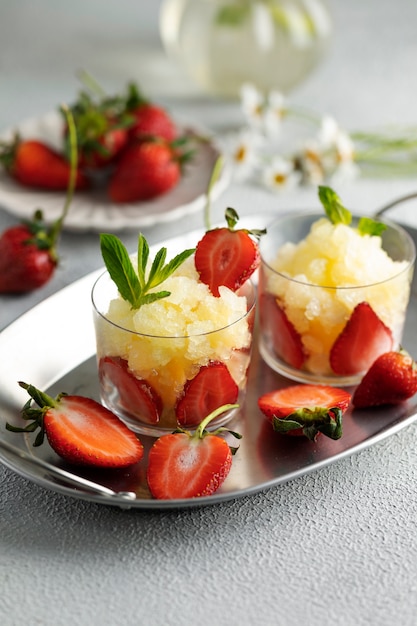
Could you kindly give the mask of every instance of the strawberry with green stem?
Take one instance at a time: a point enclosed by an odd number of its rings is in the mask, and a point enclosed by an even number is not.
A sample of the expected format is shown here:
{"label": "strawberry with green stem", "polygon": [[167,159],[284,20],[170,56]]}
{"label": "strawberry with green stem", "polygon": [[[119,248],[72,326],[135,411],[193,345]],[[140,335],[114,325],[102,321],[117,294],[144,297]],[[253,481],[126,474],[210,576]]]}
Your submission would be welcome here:
{"label": "strawberry with green stem", "polygon": [[129,137],[135,139],[145,139],[151,137],[159,137],[170,143],[174,141],[178,135],[178,131],[176,125],[171,117],[166,110],[145,98],[134,83],[129,83],[127,93],[125,104],[125,112],[133,117],[133,122],[129,129]]}
{"label": "strawberry with green stem", "polygon": [[234,291],[238,290],[252,275],[258,267],[260,262],[260,255],[257,239],[267,231],[263,230],[235,229],[239,216],[233,208],[227,208],[225,214],[227,226],[215,228],[207,231],[197,245],[195,256],[195,264],[201,281],[208,285],[213,295],[219,296],[219,286],[225,286]]}
{"label": "strawberry with green stem", "polygon": [[[22,432],[31,433],[39,430],[33,445],[38,446],[42,445],[46,436],[51,447],[61,458],[74,465],[91,466],[105,468],[120,468],[129,466],[141,460],[144,450],[141,442],[118,417],[94,400],[83,396],[60,394],[54,399],[31,384],[19,382],[20,386],[28,391],[30,398],[22,410],[22,418],[31,422],[25,427],[19,427],[6,423],[6,429],[12,432]],[[33,406],[32,401],[38,406]]]}
{"label": "strawberry with green stem", "polygon": [[235,404],[220,407],[204,418],[193,433],[179,428],[173,433],[159,437],[153,445],[149,453],[147,473],[148,486],[154,498],[167,500],[200,497],[211,495],[223,484],[230,471],[232,464],[232,455],[236,452],[236,448],[231,448],[224,438],[219,435],[227,432],[240,439],[241,435],[223,428],[210,432],[205,429],[210,422],[224,412],[239,407]]}
{"label": "strawberry with green stem", "polygon": [[342,435],[342,416],[349,406],[351,399],[351,394],[345,390],[328,385],[310,384],[298,384],[269,392],[258,398],[258,405],[263,414],[270,420],[275,431],[283,434],[304,435],[313,442],[320,433],[334,439],[339,439]]}
{"label": "strawberry with green stem", "polygon": [[49,227],[44,222],[41,210],[36,211],[32,220],[9,228],[3,232],[0,238],[0,293],[25,293],[41,287],[51,279],[58,263],[57,247],[65,219],[71,204],[76,184],[77,170],[77,149],[75,128],[73,118],[66,107],[62,107],[68,121],[70,144],[70,172],[65,203],[61,216]]}

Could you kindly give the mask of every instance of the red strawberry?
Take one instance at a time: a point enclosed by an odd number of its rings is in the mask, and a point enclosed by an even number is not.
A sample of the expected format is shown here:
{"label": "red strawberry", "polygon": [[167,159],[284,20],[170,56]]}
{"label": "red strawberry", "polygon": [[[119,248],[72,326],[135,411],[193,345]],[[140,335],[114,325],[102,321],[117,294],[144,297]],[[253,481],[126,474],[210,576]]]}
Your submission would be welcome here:
{"label": "red strawberry", "polygon": [[138,142],[128,146],[121,156],[111,177],[107,192],[114,203],[123,203],[147,200],[157,197],[167,192],[177,185],[181,176],[181,159],[174,148],[167,143],[162,141],[150,141]]}
{"label": "red strawberry", "polygon": [[54,399],[31,385],[21,382],[20,386],[26,389],[39,408],[33,408],[31,400],[26,403],[22,411],[23,419],[34,420],[25,428],[18,428],[6,423],[6,428],[14,432],[34,432],[37,428],[41,429],[33,445],[42,445],[46,433],[48,441],[57,454],[72,464],[114,468],[126,467],[138,462],[143,457],[143,446],[137,437],[114,414],[92,399],[80,396],[60,394]]}
{"label": "red strawberry", "polygon": [[216,228],[207,231],[197,245],[195,256],[195,265],[202,282],[208,285],[213,295],[219,296],[219,287],[224,286],[236,291],[253,273],[259,265],[260,257],[258,243],[251,236],[259,237],[265,231],[251,231],[244,229],[235,230],[234,228],[239,218],[234,208],[227,208],[226,215],[227,227]]}
{"label": "red strawberry", "polygon": [[341,375],[351,375],[366,371],[379,355],[392,349],[393,345],[393,339],[391,331],[379,318],[367,302],[361,302],[354,309],[345,327],[335,341],[330,352],[330,364],[335,373]]}
{"label": "red strawberry", "polygon": [[239,390],[226,365],[220,362],[211,362],[209,365],[201,367],[197,375],[185,384],[182,396],[179,399],[176,406],[176,415],[178,423],[184,426],[194,426],[200,423],[207,414],[213,411],[220,406],[236,402]]}
{"label": "red strawberry", "polygon": [[[82,90],[77,100],[71,107],[72,113],[76,127],[80,166],[92,169],[101,168],[113,162],[127,144],[129,139],[128,130],[133,121],[132,117],[125,113],[125,99],[117,96],[113,97],[105,96],[100,90],[100,96],[96,98]],[[66,145],[65,151],[68,152],[68,141],[67,126],[64,126],[64,137]]]}
{"label": "red strawberry", "polygon": [[55,270],[58,261],[53,242],[49,238],[46,230],[43,226],[41,215],[37,213],[32,223],[22,224],[6,229],[0,237],[0,293],[22,293],[31,291],[40,287],[49,281]]}
{"label": "red strawberry", "polygon": [[318,434],[322,433],[333,439],[339,439],[342,434],[342,416],[348,407],[352,396],[346,391],[332,386],[313,384],[300,384],[286,387],[265,394],[258,399],[258,405],[260,409],[272,422],[274,430],[278,432],[299,435],[303,434],[314,441]]}
{"label": "red strawberry", "polygon": [[277,300],[273,294],[265,294],[260,298],[259,306],[260,320],[265,333],[270,334],[274,350],[278,356],[291,366],[300,370],[305,360],[304,348],[299,334],[287,317],[284,311],[279,305]]}
{"label": "red strawberry", "polygon": [[56,249],[65,218],[70,207],[77,178],[77,149],[75,129],[71,114],[63,107],[70,131],[71,141],[70,160],[68,165],[69,173],[66,197],[61,216],[49,227],[44,224],[41,210],[36,210],[33,220],[8,229],[0,236],[0,293],[18,293],[30,291],[39,287],[46,283],[53,274],[58,261]]}
{"label": "red strawberry", "polygon": [[160,137],[171,143],[177,136],[177,129],[175,124],[167,112],[162,108],[153,104],[143,104],[131,112],[135,119],[133,126],[128,130],[131,137],[144,139],[143,138],[154,136]]}
{"label": "red strawberry", "polygon": [[[69,161],[62,155],[41,141],[35,140],[22,140],[17,135],[12,144],[4,145],[0,156],[0,160],[11,176],[22,185],[49,190],[65,190],[69,183],[71,167]],[[87,178],[78,170],[76,176],[75,189],[85,189],[88,185]]]}
{"label": "red strawberry", "polygon": [[386,352],[378,357],[371,366],[356,389],[353,395],[352,402],[355,407],[362,408],[390,404],[397,404],[402,402],[413,396],[417,391],[417,365],[410,355],[405,350],[400,350],[399,352],[393,351]]}
{"label": "red strawberry", "polygon": [[[221,486],[229,473],[232,463],[232,450],[224,439],[219,436],[219,430],[211,433],[205,430],[207,423],[231,406],[220,407],[220,408],[205,418],[193,434],[187,431],[178,431],[172,434],[164,435],[155,441],[149,453],[147,475],[148,486],[153,496],[158,499],[177,499],[198,497],[211,495]],[[235,437],[240,438],[237,433],[232,433]]]}
{"label": "red strawberry", "polygon": [[133,122],[129,130],[130,137],[143,139],[150,137],[160,137],[164,139],[168,142],[172,142],[176,138],[178,134],[176,126],[171,117],[165,109],[150,102],[140,94],[136,86],[132,82],[128,87],[128,94],[126,102],[126,112],[133,117]]}
{"label": "red strawberry", "polygon": [[162,401],[157,393],[153,388],[146,380],[136,378],[129,369],[127,361],[119,357],[111,357],[107,356],[99,360],[99,376],[101,384],[105,387],[108,385],[117,389],[118,395],[118,403],[129,415],[138,417],[142,421],[147,423],[154,424],[159,421],[162,410]]}

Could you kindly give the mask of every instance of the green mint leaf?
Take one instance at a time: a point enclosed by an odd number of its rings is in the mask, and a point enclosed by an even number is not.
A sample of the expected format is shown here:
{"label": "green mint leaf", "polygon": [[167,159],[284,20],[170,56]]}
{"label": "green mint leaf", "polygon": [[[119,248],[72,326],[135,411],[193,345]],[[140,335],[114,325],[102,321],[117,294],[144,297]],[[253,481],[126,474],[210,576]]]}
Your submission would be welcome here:
{"label": "green mint leaf", "polygon": [[100,234],[100,242],[103,259],[110,276],[116,285],[123,299],[129,302],[135,308],[137,308],[137,298],[142,292],[138,277],[135,271],[126,248],[117,237],[111,234]]}
{"label": "green mint leaf", "polygon": [[156,254],[151,266],[149,273],[148,279],[146,285],[148,289],[155,287],[162,282],[161,275],[162,270],[165,264],[167,250],[163,247]]}
{"label": "green mint leaf", "polygon": [[251,9],[250,5],[246,3],[242,6],[230,3],[219,9],[215,17],[215,23],[220,26],[234,27],[240,25],[247,19],[250,14]]}
{"label": "green mint leaf", "polygon": [[350,224],[352,217],[350,211],[343,206],[339,197],[331,188],[324,186],[319,186],[318,194],[327,216],[332,223],[336,224],[340,223],[348,225]]}
{"label": "green mint leaf", "polygon": [[138,268],[138,276],[142,291],[145,287],[146,281],[146,269],[149,256],[149,246],[144,236],[140,232],[138,240],[138,254],[137,258]]}
{"label": "green mint leaf", "polygon": [[367,234],[373,236],[380,236],[385,229],[386,231],[386,225],[380,222],[376,221],[371,218],[366,217],[362,217],[359,221],[358,226],[358,230],[361,235]]}
{"label": "green mint leaf", "polygon": [[142,305],[151,303],[159,299],[164,298],[170,295],[170,291],[162,291],[150,294],[149,291],[162,283],[191,255],[195,252],[195,249],[189,249],[175,256],[169,263],[165,264],[167,252],[166,248],[162,248],[156,253],[147,277],[146,273],[148,265],[150,249],[145,237],[140,233],[138,243],[137,274],[125,246],[121,242],[115,235],[107,234],[101,234],[100,239],[102,255],[107,269],[111,278],[116,285],[122,298],[130,303],[133,309],[139,309]]}
{"label": "green mint leaf", "polygon": [[164,298],[169,296],[171,292],[164,290],[166,291],[154,292],[141,296],[138,301],[138,308],[146,304],[150,304],[156,301]]}
{"label": "green mint leaf", "polygon": [[195,252],[195,249],[188,249],[177,255],[162,268],[159,275],[159,280],[158,284],[165,280],[174,273],[177,268],[189,257]]}

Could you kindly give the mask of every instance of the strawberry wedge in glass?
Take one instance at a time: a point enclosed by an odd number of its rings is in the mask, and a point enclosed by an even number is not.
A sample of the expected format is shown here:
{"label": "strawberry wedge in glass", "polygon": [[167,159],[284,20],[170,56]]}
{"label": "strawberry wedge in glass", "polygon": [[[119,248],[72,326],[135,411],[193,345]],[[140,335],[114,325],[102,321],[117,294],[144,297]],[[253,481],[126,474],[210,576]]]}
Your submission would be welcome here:
{"label": "strawberry wedge in glass", "polygon": [[319,187],[319,196],[327,216],[317,213],[301,213],[283,216],[268,227],[268,233],[261,243],[261,261],[259,281],[260,351],[263,358],[272,368],[290,379],[308,383],[334,384],[341,386],[355,385],[379,355],[399,347],[401,341],[409,299],[415,256],[415,247],[412,239],[404,229],[393,223],[353,217],[343,205],[335,192],[327,187]]}
{"label": "strawberry wedge in glass", "polygon": [[[159,436],[178,427],[195,428],[209,413],[226,404],[243,405],[250,359],[255,310],[255,290],[249,278],[258,265],[259,257],[258,244],[247,230],[235,230],[231,224],[227,227],[208,231],[198,243],[197,250],[186,250],[166,262],[167,249],[161,248],[153,259],[149,258],[149,246],[140,233],[137,256],[130,256],[118,238],[107,234],[101,235],[101,248],[107,271],[97,280],[92,293],[101,397],[103,402],[135,431],[153,436]],[[237,413],[235,409],[221,415],[209,425],[214,429],[227,422]],[[214,278],[207,267],[218,268]],[[214,231],[218,245],[214,247],[211,238]]]}

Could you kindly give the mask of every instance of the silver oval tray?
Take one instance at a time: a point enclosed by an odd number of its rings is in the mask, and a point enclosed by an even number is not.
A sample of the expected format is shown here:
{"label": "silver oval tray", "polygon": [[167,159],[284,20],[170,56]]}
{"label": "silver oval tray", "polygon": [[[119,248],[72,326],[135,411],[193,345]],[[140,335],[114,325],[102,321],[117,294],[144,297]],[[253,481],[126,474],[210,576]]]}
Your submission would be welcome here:
{"label": "silver oval tray", "polygon": [[[146,453],[140,463],[126,470],[99,471],[76,468],[66,465],[46,444],[34,449],[29,435],[11,433],[5,429],[6,422],[21,423],[20,411],[28,396],[16,383],[20,380],[31,383],[53,395],[62,391],[84,395],[99,399],[95,354],[95,343],[90,302],[90,289],[101,270],[85,277],[45,300],[13,323],[0,334],[0,461],[15,472],[41,486],[74,497],[124,508],[164,509],[214,504],[252,494],[314,471],[379,442],[415,421],[417,414],[417,395],[401,405],[367,410],[348,410],[344,417],[342,438],[335,441],[320,436],[314,444],[303,438],[285,437],[274,432],[258,408],[257,399],[264,392],[290,384],[288,380],[273,372],[262,360],[256,347],[253,354],[247,399],[231,427],[243,435],[230,473],[221,489],[209,497],[175,500],[152,500],[146,485]],[[403,343],[413,356],[417,356],[417,280],[415,276]],[[170,255],[194,245],[201,235],[200,231],[163,242]],[[240,221],[251,228],[265,226],[272,220],[270,215]],[[152,443],[150,438],[141,436],[146,452]],[[417,230],[407,228],[416,242]]]}

